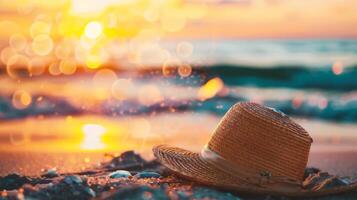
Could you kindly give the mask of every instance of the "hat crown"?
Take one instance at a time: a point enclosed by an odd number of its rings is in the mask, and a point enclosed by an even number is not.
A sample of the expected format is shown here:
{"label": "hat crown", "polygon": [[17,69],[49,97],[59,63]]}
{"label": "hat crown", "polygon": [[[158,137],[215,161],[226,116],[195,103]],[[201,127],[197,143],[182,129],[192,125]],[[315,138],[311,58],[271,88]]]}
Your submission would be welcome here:
{"label": "hat crown", "polygon": [[209,149],[231,163],[253,174],[260,174],[263,172],[268,172],[274,176],[284,176],[296,180],[302,181],[305,168],[307,164],[309,152],[312,140],[306,131],[299,125],[283,114],[267,107],[254,103],[244,102],[235,104],[225,115],[214,132],[212,137],[208,144]]}

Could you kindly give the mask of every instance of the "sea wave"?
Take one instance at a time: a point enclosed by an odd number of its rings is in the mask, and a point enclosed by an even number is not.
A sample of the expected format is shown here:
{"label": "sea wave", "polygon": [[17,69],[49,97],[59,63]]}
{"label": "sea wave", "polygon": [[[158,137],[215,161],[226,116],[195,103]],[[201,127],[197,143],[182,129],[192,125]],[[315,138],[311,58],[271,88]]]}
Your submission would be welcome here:
{"label": "sea wave", "polygon": [[341,73],[335,74],[331,68],[322,67],[320,68],[315,68],[303,66],[281,66],[263,67],[265,68],[250,66],[222,65],[215,65],[208,67],[200,67],[196,69],[200,74],[205,74],[207,79],[214,77],[220,77],[226,85],[235,86],[251,86],[267,88],[288,88],[311,89],[315,89],[329,91],[340,91],[344,92],[357,90],[357,66],[342,69]]}
{"label": "sea wave", "polygon": [[[203,113],[208,113],[216,115],[223,115],[233,105],[238,102],[247,101],[251,101],[244,96],[234,95],[229,95],[219,96],[203,101],[196,99],[172,100],[164,100],[151,105],[143,105],[139,102],[135,100],[130,100],[118,101],[110,100],[102,102],[101,109],[77,107],[63,99],[52,97],[40,96],[44,99],[39,103],[34,101],[29,107],[20,110],[13,107],[10,97],[0,97],[0,120],[20,119],[31,116],[60,116],[75,115],[92,114],[118,117],[132,115],[145,115],[150,116],[165,113],[178,113],[182,112]],[[326,99],[322,102],[318,101],[302,100],[296,101],[296,99],[272,100],[263,100],[258,103],[275,108],[291,116],[302,118],[314,118],[333,121],[344,122],[357,122],[357,100],[343,102],[335,98],[330,99]]]}

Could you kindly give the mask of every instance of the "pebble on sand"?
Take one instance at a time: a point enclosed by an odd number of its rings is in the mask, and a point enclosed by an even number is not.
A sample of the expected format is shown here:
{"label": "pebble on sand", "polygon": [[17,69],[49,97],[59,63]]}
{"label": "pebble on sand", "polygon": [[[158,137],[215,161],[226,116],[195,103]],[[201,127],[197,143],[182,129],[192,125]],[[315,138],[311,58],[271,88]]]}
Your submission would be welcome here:
{"label": "pebble on sand", "polygon": [[161,175],[158,173],[157,172],[143,171],[144,172],[140,172],[135,175],[136,177],[141,178],[159,178]]}
{"label": "pebble on sand", "polygon": [[125,170],[119,170],[115,171],[109,174],[109,177],[112,178],[129,178],[127,177],[132,176],[130,172]]}
{"label": "pebble on sand", "polygon": [[14,174],[10,174],[4,177],[0,177],[0,190],[10,190],[17,189],[23,185],[27,183],[31,183],[32,180],[29,178],[16,173],[12,173]]}
{"label": "pebble on sand", "polygon": [[85,190],[86,193],[92,197],[95,197],[96,195],[95,191],[88,187],[86,187]]}
{"label": "pebble on sand", "polygon": [[79,176],[75,175],[69,175],[71,176],[67,176],[64,178],[64,182],[70,185],[75,184],[81,184],[83,182],[81,178]]}
{"label": "pebble on sand", "polygon": [[[58,178],[38,177],[25,176],[18,174],[10,174],[0,178],[0,200],[5,199],[17,199],[22,195],[26,199],[56,199],[60,200],[75,199],[90,199],[94,198],[103,199],[200,199],[211,199],[224,200],[228,199],[241,200],[240,194],[227,191],[220,191],[213,187],[206,187],[194,184],[191,181],[182,179],[171,174],[158,162],[147,162],[138,155],[131,152],[126,152],[120,156],[113,158],[115,165],[116,169],[122,169],[110,173],[106,172],[108,169],[108,165],[103,165],[97,168],[87,171],[65,175],[58,174]],[[305,171],[305,180],[303,184],[304,188],[313,190],[318,189],[337,187],[350,184],[357,183],[357,177],[338,177],[322,172],[318,169],[314,168],[307,168]],[[318,198],[320,200],[332,200],[356,199],[357,190],[349,193],[326,197]],[[290,198],[280,197],[274,197],[263,195],[252,196],[251,200],[266,199],[283,199],[290,200]],[[129,179],[124,178],[108,181],[109,176],[116,177],[128,177]],[[129,170],[135,175],[133,179],[130,179],[131,172],[124,170]]]}
{"label": "pebble on sand", "polygon": [[49,169],[42,174],[41,176],[49,178],[53,178],[59,176],[57,172],[56,168],[51,168],[53,169]]}

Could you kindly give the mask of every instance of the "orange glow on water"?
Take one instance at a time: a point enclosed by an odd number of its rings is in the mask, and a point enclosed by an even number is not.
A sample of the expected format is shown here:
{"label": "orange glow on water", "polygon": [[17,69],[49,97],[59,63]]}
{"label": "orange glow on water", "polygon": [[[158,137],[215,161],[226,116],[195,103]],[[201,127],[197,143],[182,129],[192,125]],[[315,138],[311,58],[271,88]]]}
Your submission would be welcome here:
{"label": "orange glow on water", "polygon": [[217,93],[223,89],[224,84],[222,80],[219,78],[217,77],[210,80],[199,89],[198,94],[198,98],[203,101],[204,100],[214,97]]}

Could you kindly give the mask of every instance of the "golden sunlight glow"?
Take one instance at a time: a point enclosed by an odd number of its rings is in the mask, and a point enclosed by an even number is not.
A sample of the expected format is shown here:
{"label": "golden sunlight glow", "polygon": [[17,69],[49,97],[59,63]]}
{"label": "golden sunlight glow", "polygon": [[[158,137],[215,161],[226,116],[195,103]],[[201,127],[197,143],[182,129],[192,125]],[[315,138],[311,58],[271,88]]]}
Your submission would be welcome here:
{"label": "golden sunlight glow", "polygon": [[88,55],[85,62],[88,68],[92,69],[96,69],[99,68],[102,63],[102,61],[99,55],[95,55],[91,54],[93,55]]}
{"label": "golden sunlight glow", "polygon": [[203,101],[204,100],[214,97],[219,91],[223,88],[224,84],[222,80],[219,78],[217,77],[210,80],[199,89],[198,94],[198,98]]}
{"label": "golden sunlight glow", "polygon": [[103,28],[101,24],[98,22],[94,21],[89,23],[86,25],[85,31],[85,34],[88,38],[95,39],[99,37],[102,33]]}
{"label": "golden sunlight glow", "polygon": [[71,12],[74,14],[83,14],[81,15],[87,14],[91,14],[91,15],[100,13],[101,12],[107,8],[113,5],[120,4],[132,1],[130,0],[72,0],[71,8]]}
{"label": "golden sunlight glow", "polygon": [[32,24],[30,28],[30,34],[32,38],[34,38],[39,35],[48,35],[50,33],[51,29],[50,25],[47,23],[43,21],[36,21],[33,23]]}
{"label": "golden sunlight glow", "polygon": [[102,140],[102,137],[106,130],[103,126],[96,124],[86,124],[82,127],[83,135],[84,133],[84,138],[81,144],[81,148],[85,150],[97,150],[105,148],[105,145]]}

